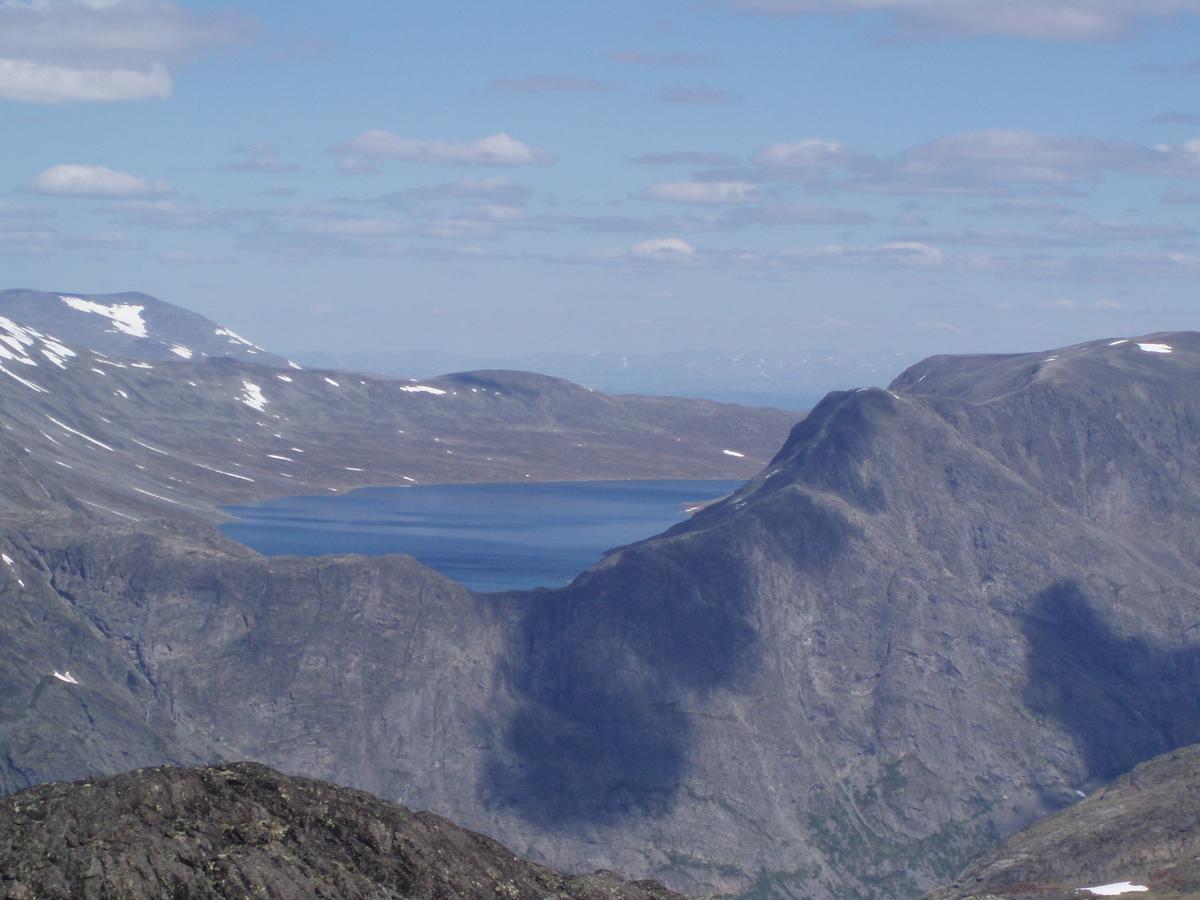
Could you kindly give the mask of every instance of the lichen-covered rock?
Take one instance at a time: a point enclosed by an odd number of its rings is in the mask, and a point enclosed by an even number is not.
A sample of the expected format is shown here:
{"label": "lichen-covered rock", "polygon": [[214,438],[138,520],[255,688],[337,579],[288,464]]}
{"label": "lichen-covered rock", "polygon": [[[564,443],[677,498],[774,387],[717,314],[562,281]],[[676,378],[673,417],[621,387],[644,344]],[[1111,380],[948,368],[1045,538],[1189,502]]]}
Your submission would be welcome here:
{"label": "lichen-covered rock", "polygon": [[289,777],[255,763],[237,763],[208,768],[153,768],[99,780],[38,786],[0,800],[0,896],[7,898],[220,898],[479,898],[578,898],[582,900],[668,900],[679,896],[652,882],[629,883],[608,872],[570,877],[520,859],[498,843],[437,816],[386,803],[367,794],[316,781]]}

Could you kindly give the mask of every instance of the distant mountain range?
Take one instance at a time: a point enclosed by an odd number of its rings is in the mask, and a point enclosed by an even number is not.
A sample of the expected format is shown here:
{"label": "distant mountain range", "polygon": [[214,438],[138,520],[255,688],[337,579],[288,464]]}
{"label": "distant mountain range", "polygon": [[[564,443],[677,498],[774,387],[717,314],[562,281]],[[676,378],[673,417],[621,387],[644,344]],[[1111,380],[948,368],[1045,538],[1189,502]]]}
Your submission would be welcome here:
{"label": "distant mountain range", "polygon": [[112,521],[185,513],[214,518],[216,502],[345,490],[356,486],[440,482],[669,477],[749,478],[772,453],[799,416],[795,413],[671,398],[609,397],[568,382],[527,372],[487,371],[431,378],[422,381],[301,368],[250,344],[219,325],[144,295],[79,296],[0,291],[0,398],[4,411],[0,450],[8,474],[0,486],[0,511],[64,507]]}
{"label": "distant mountain range", "polygon": [[849,384],[885,384],[906,360],[900,353],[866,356],[832,350],[777,352],[728,352],[714,349],[643,354],[600,353],[590,354],[545,353],[491,358],[440,351],[407,350],[399,353],[378,352],[334,353],[319,351],[298,352],[296,358],[307,365],[408,376],[480,368],[496,368],[534,371],[564,378],[607,393],[661,395],[711,399],[725,402],[799,410],[809,409],[831,389]]}
{"label": "distant mountain range", "polygon": [[[8,503],[0,538],[0,784],[4,789],[157,763],[249,758],[434,810],[503,841],[526,858],[571,870],[614,869],[692,892],[824,898],[909,898],[952,880],[971,857],[1152,756],[1200,739],[1200,334],[1161,332],[1020,355],[931,358],[907,369],[888,386],[831,393],[796,425],[773,458],[760,449],[777,421],[710,404],[658,408],[606,397],[534,376],[473,375],[415,382],[263,367],[233,359],[116,368],[97,361],[6,368],[0,441]],[[406,557],[263,558],[223,538],[211,525],[212,503],[284,489],[263,473],[299,463],[257,461],[280,442],[320,461],[304,478],[327,489],[348,465],[371,418],[383,419],[367,469],[402,475],[438,453],[402,455],[404,423],[415,411],[429,445],[460,419],[462,471],[521,477],[567,467],[575,437],[606,413],[607,450],[575,474],[615,465],[626,433],[630,464],[647,471],[728,459],[758,469],[745,487],[662,535],[615,551],[564,589],[477,596]],[[507,441],[506,466],[487,469],[486,444]]]}

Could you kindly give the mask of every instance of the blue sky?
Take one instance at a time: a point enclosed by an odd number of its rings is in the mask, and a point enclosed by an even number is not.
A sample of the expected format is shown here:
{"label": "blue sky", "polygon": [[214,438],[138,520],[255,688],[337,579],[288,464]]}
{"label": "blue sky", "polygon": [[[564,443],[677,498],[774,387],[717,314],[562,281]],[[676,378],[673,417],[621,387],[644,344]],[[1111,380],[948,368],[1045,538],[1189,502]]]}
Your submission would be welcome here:
{"label": "blue sky", "polygon": [[4,164],[0,190],[0,263],[4,285],[84,292],[141,290],[207,314],[279,351],[444,349],[486,357],[556,350],[579,354],[714,348],[730,351],[840,351],[914,359],[927,353],[1032,349],[1103,336],[1200,326],[1200,0],[644,0],[640,2],[174,3],[145,0],[0,0],[0,114]]}

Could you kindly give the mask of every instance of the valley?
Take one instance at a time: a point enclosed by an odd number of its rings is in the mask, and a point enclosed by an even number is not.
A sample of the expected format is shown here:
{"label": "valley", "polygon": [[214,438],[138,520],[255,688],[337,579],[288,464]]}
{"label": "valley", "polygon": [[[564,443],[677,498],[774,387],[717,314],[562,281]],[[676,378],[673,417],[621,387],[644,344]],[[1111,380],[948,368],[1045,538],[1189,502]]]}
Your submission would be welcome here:
{"label": "valley", "polygon": [[[3,789],[147,766],[249,759],[444,814],[534,861],[573,871],[611,869],[690,892],[912,898],[953,878],[969,858],[1151,756],[1200,739],[1200,716],[1192,700],[1200,478],[1189,438],[1200,425],[1200,335],[1182,332],[1100,340],[1029,355],[930,358],[899,375],[889,387],[830,393],[771,455],[765,448],[773,415],[681,401],[643,401],[678,416],[712,417],[709,437],[680,442],[640,405],[529,377],[486,375],[502,392],[479,398],[480,374],[420,382],[445,394],[403,390],[411,381],[368,381],[334,405],[315,400],[353,380],[342,373],[296,373],[254,410],[235,391],[251,370],[235,360],[186,361],[87,377],[50,364],[5,381],[6,522],[0,575]],[[562,446],[537,473],[576,463],[553,416],[572,401],[627,421],[602,446],[645,440],[638,465],[658,473],[702,456],[709,476],[760,468],[743,487],[658,536],[621,548],[559,589],[477,595],[404,556],[261,557],[215,530],[216,503],[284,492],[266,449],[308,440],[294,474],[340,490],[390,474],[432,477],[450,464],[414,454],[396,465],[394,425],[436,422],[476,473],[532,469],[514,447]],[[493,401],[531,428],[511,428],[506,468],[479,456]],[[348,449],[333,422],[388,418],[387,439]],[[112,395],[141,385],[146,401],[117,414]],[[478,417],[452,431],[451,399]],[[227,433],[251,443],[241,456],[228,454]],[[350,452],[369,464],[339,476]],[[596,452],[600,472],[624,454]],[[516,391],[515,384],[547,386],[550,396]],[[581,414],[574,437],[597,420]],[[211,417],[189,425],[186,409]]]}

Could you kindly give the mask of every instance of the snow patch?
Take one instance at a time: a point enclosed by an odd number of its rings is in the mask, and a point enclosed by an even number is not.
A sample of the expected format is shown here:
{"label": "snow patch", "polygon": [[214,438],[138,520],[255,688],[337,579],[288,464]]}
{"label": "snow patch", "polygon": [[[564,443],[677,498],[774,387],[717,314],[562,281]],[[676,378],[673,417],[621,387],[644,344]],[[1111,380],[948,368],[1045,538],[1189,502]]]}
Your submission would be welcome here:
{"label": "snow patch", "polygon": [[1120,339],[1109,342],[1108,346],[1118,346],[1123,344],[1128,343],[1129,339]]}
{"label": "snow patch", "polygon": [[324,377],[324,381],[329,384],[335,387],[339,387],[340,389],[340,384],[335,380],[328,377]]}
{"label": "snow patch", "polygon": [[1169,345],[1161,343],[1138,343],[1137,345],[1142,351],[1156,353],[1171,353],[1173,348]]}
{"label": "snow patch", "polygon": [[230,329],[221,327],[216,329],[214,333],[218,336],[222,336],[228,338],[228,342],[232,344],[237,344],[260,350],[263,349],[237,334]]}
{"label": "snow patch", "polygon": [[143,369],[154,369],[153,365],[143,362],[136,362],[130,364],[132,368]]}
{"label": "snow patch", "polygon": [[292,462],[295,461],[288,457],[282,455],[276,454],[267,454],[267,457],[270,458],[283,461]]}
{"label": "snow patch", "polygon": [[136,439],[131,439],[135,444],[160,455],[171,455],[165,451],[152,446]]}
{"label": "snow patch", "polygon": [[152,493],[143,489],[135,487],[135,491],[144,495],[176,505],[180,505],[178,501]]}
{"label": "snow patch", "polygon": [[740,452],[728,449],[722,451],[724,455],[739,458],[744,458],[745,454]]}
{"label": "snow patch", "polygon": [[37,393],[49,393],[46,389],[10,371],[2,365],[0,365],[0,373],[7,375],[15,380],[19,383]]}
{"label": "snow patch", "polygon": [[108,306],[93,301],[75,297],[60,296],[61,300],[70,307],[79,311],[101,315],[111,320],[114,326],[110,330],[138,337],[147,337],[147,329],[142,314],[144,306],[134,304],[115,304]]}
{"label": "snow patch", "polygon": [[423,385],[406,385],[401,387],[401,390],[408,392],[428,393],[435,395],[442,395],[447,394],[445,390],[439,389],[434,387]]}
{"label": "snow patch", "polygon": [[112,447],[81,432],[68,426],[51,416],[47,414],[47,418],[53,423],[65,431],[80,437],[89,442],[110,452],[115,452]]}
{"label": "snow patch", "polygon": [[287,363],[290,368],[298,370],[302,369],[302,366],[294,362],[289,360]]}
{"label": "snow patch", "polygon": [[356,472],[360,472],[365,471],[361,468],[355,467],[350,467],[348,466],[343,468],[347,471]]}
{"label": "snow patch", "polygon": [[263,411],[268,401],[263,394],[260,386],[248,380],[243,380],[243,393],[237,399],[245,405],[257,411]]}
{"label": "snow patch", "polygon": [[77,680],[68,670],[62,673],[61,673],[56,670],[53,673],[53,677],[65,683],[78,685],[79,683]]}
{"label": "snow patch", "polygon": [[241,480],[253,483],[254,479],[249,477],[224,471],[204,464],[193,462],[193,465],[214,473]]}
{"label": "snow patch", "polygon": [[1083,888],[1082,890],[1095,896],[1118,896],[1126,893],[1141,892],[1145,892],[1149,890],[1148,886],[1133,884],[1127,881],[1093,887]]}
{"label": "snow patch", "polygon": [[191,359],[194,354],[192,350],[185,346],[177,344],[175,344],[170,347],[170,351],[184,359]]}
{"label": "snow patch", "polygon": [[291,377],[283,374],[276,374],[277,379],[290,384],[293,380]]}

